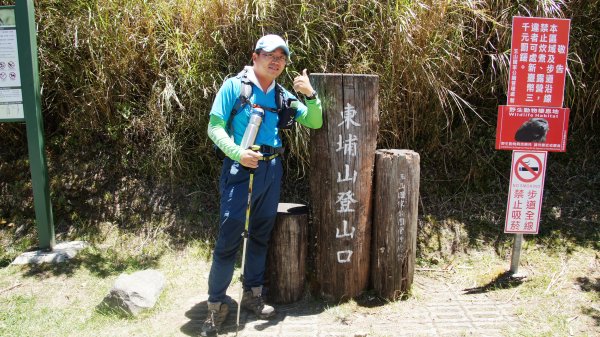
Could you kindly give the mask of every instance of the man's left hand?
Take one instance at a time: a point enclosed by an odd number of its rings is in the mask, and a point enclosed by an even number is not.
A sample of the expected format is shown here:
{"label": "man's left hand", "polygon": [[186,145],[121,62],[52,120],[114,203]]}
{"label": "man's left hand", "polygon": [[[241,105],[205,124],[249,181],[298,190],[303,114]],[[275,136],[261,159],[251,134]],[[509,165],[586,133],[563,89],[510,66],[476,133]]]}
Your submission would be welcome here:
{"label": "man's left hand", "polygon": [[314,90],[311,84],[307,74],[307,69],[303,69],[302,75],[295,77],[293,87],[295,91],[300,93],[306,96],[311,96]]}

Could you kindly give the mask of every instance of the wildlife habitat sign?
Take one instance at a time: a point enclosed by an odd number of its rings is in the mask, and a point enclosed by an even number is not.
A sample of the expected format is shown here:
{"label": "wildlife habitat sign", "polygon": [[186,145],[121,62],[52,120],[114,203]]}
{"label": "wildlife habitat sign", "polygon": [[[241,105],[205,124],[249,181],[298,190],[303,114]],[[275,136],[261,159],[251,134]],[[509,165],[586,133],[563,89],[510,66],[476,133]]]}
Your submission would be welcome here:
{"label": "wildlife habitat sign", "polygon": [[537,150],[553,152],[565,152],[567,136],[569,115],[570,109],[566,108],[562,108],[515,106],[499,106],[498,111],[496,149],[501,150]]}

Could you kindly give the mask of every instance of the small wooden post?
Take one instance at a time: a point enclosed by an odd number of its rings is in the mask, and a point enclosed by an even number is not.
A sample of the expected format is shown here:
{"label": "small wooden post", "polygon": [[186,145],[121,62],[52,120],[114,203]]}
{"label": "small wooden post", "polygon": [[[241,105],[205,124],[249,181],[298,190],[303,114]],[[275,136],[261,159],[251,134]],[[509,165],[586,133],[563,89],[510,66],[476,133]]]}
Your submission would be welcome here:
{"label": "small wooden post", "polygon": [[278,211],[276,223],[273,229],[267,260],[266,280],[265,284],[269,289],[268,293],[269,301],[282,304],[291,303],[299,300],[303,293],[306,275],[306,268],[308,221],[308,209],[305,205],[290,203],[280,203],[278,206]]}
{"label": "small wooden post", "polygon": [[380,296],[392,300],[396,300],[410,289],[413,281],[416,252],[417,223],[420,169],[420,157],[418,153],[408,150],[379,150],[376,152],[375,167],[374,207],[372,249],[371,278],[373,286]]}
{"label": "small wooden post", "polygon": [[311,172],[310,179],[312,214],[311,240],[314,239],[315,257],[316,290],[321,296],[331,300],[343,300],[357,296],[368,287],[371,237],[372,177],[379,121],[378,108],[378,77],[374,75],[332,74],[311,74],[311,80],[322,101],[323,107],[323,125],[321,129],[311,130],[310,162]]}

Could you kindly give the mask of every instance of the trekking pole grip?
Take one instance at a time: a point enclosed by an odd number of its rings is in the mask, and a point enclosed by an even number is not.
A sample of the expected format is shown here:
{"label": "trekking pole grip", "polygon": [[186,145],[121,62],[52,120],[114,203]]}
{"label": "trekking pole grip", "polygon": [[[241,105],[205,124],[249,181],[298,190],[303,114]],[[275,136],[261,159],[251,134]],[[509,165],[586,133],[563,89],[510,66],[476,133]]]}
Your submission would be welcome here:
{"label": "trekking pole grip", "polygon": [[[260,146],[256,145],[252,145],[247,149],[254,151],[254,152],[258,152],[260,150]],[[245,166],[241,166],[250,172],[250,174],[253,174],[255,170],[255,168],[250,168]]]}

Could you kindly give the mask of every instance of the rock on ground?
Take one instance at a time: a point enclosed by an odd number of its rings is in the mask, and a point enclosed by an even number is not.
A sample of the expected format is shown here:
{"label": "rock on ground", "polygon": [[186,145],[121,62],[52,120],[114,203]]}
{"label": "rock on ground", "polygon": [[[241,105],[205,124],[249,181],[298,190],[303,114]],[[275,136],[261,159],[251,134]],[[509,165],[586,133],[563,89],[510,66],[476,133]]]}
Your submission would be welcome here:
{"label": "rock on ground", "polygon": [[149,269],[149,270],[140,271],[130,274],[122,274],[118,277],[109,293],[104,299],[102,304],[114,310],[123,312],[129,315],[137,315],[143,310],[152,308],[155,304],[165,284],[165,278],[162,273],[156,270]]}

